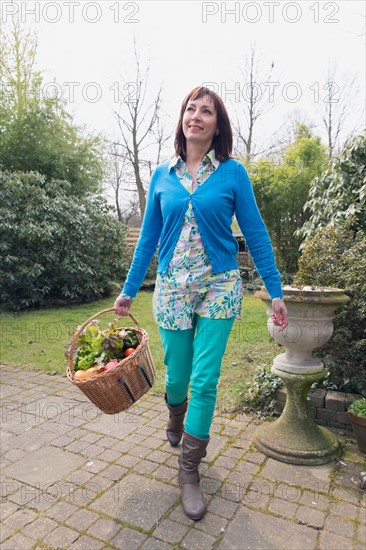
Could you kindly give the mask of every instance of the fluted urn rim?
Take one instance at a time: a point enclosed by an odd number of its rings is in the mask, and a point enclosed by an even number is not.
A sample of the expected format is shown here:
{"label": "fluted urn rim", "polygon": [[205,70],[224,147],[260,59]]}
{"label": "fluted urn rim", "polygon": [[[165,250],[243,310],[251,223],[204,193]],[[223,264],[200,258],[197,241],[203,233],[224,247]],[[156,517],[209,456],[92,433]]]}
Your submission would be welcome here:
{"label": "fluted urn rim", "polygon": [[[350,301],[350,297],[346,294],[344,289],[332,287],[302,286],[295,285],[293,286],[287,285],[282,287],[283,294],[285,302],[314,303],[325,304],[329,303],[336,304],[341,304]],[[264,301],[271,301],[265,287],[261,287],[260,291],[255,292],[254,296],[263,300]]]}

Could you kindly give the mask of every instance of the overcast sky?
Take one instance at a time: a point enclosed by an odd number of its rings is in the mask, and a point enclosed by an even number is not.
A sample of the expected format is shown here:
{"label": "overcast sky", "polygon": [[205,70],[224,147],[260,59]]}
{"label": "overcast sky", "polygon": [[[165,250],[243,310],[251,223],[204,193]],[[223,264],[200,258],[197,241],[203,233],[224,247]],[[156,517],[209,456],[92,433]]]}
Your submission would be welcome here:
{"label": "overcast sky", "polygon": [[[328,63],[337,63],[337,78],[333,92],[335,98],[342,79],[356,76],[360,91],[357,99],[352,100],[352,112],[348,120],[347,131],[363,123],[362,110],[365,99],[365,1],[261,1],[245,2],[153,1],[119,2],[115,1],[20,1],[2,0],[2,24],[5,29],[13,13],[17,12],[26,27],[37,30],[39,43],[38,66],[43,72],[45,85],[53,81],[69,100],[69,109],[74,113],[76,122],[87,124],[90,129],[111,135],[118,130],[112,114],[116,89],[134,78],[133,36],[135,36],[142,67],[150,57],[151,62],[149,91],[152,98],[163,81],[163,103],[167,123],[174,129],[182,99],[191,88],[207,82],[220,93],[232,114],[232,102],[243,98],[245,87],[240,71],[251,43],[256,42],[257,51],[264,57],[263,67],[269,69],[274,62],[269,84],[261,88],[261,93],[269,94],[272,89],[275,107],[256,129],[262,137],[274,133],[295,109],[306,114],[315,124],[319,124],[315,103],[322,102],[329,90],[324,89]],[[319,125],[317,131],[324,138]]]}

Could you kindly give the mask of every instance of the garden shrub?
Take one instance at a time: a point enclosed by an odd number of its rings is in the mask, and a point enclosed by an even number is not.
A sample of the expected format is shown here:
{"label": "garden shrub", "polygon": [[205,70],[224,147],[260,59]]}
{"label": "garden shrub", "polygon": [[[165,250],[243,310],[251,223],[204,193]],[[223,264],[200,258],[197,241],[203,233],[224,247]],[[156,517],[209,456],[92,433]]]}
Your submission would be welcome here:
{"label": "garden shrub", "polygon": [[303,208],[310,213],[310,218],[296,231],[295,235],[307,238],[315,235],[316,231],[331,224],[338,226],[344,223],[352,217],[353,226],[366,232],[366,132],[356,135],[345,145],[340,154],[334,157],[321,175],[313,180],[309,193],[308,199]]}
{"label": "garden shrub", "polygon": [[67,181],[46,181],[45,177],[35,172],[0,172],[0,230],[1,234],[0,247],[3,260],[0,269],[1,284],[0,295],[2,303],[13,309],[44,305],[51,299],[62,299],[68,301],[81,301],[94,299],[109,293],[113,281],[121,282],[127,271],[125,236],[127,228],[110,215],[111,208],[101,196],[85,198],[71,197],[69,191]]}
{"label": "garden shrub", "polygon": [[343,391],[366,394],[366,241],[366,237],[363,231],[354,231],[355,220],[350,218],[346,223],[337,227],[330,225],[325,228],[318,230],[314,237],[307,240],[301,257],[299,261],[299,268],[293,284],[343,288],[351,298],[350,302],[342,306],[337,310],[334,325],[335,329],[332,338],[321,348],[315,352],[316,356],[322,358],[329,373],[326,384],[328,388],[336,389]]}

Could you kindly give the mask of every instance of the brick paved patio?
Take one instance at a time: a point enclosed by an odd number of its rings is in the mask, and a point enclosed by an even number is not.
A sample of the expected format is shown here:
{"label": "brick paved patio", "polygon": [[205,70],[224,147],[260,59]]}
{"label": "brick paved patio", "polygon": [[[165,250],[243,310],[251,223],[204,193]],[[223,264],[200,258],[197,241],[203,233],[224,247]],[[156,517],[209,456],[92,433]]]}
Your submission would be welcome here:
{"label": "brick paved patio", "polygon": [[208,499],[208,512],[202,521],[194,522],[186,517],[181,508],[177,476],[179,447],[173,450],[166,441],[165,430],[167,413],[162,399],[149,394],[126,412],[111,416],[100,413],[65,377],[3,366],[1,372],[2,417],[1,448],[2,499],[0,507],[2,520],[0,546],[4,550],[33,549],[157,549],[292,549],[363,549],[366,539],[366,493],[357,486],[360,471],[365,470],[365,456],[358,451],[352,436],[339,435],[346,449],[341,462],[315,467],[295,466],[277,462],[256,451],[252,443],[252,435],[260,421],[250,415],[215,415],[208,453],[200,467],[202,483]]}

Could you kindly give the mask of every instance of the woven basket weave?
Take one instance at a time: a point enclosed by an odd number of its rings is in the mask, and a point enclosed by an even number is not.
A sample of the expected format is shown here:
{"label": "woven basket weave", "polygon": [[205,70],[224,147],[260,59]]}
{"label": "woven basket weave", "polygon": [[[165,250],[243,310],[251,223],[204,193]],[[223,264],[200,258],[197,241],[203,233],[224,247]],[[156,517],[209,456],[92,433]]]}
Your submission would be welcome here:
{"label": "woven basket weave", "polygon": [[75,385],[102,411],[107,414],[116,414],[129,408],[151,388],[155,380],[156,373],[148,342],[149,338],[147,332],[140,327],[136,318],[129,312],[129,316],[138,327],[123,327],[124,330],[133,330],[137,336],[139,343],[138,347],[132,354],[110,369],[90,378],[83,380],[75,380],[73,366],[77,340],[89,323],[101,315],[110,312],[116,312],[112,307],[96,314],[83,323],[74,334],[68,354],[67,377]]}

